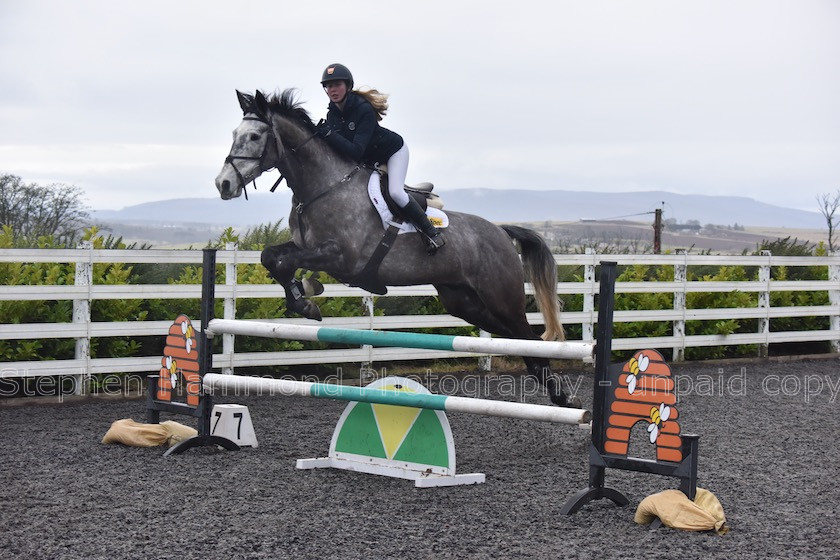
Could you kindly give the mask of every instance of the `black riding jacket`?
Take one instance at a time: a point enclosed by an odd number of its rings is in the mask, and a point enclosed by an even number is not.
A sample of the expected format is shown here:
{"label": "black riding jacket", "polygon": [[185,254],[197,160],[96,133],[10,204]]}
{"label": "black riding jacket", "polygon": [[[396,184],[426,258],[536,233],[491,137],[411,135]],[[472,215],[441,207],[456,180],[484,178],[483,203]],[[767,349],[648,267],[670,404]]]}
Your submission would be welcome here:
{"label": "black riding jacket", "polygon": [[379,125],[376,112],[370,103],[363,96],[349,91],[346,98],[343,111],[334,103],[330,102],[326,120],[333,132],[327,136],[326,140],[333,148],[357,162],[372,165],[378,163],[386,163],[391,156],[403,146],[404,142],[400,135]]}

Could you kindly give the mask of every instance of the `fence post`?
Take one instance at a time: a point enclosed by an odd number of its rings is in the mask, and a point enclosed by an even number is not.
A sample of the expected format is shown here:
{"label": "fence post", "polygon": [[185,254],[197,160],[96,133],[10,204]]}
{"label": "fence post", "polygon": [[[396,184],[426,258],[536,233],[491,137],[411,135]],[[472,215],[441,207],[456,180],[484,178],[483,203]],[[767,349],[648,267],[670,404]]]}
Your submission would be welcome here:
{"label": "fence post", "polygon": [[594,303],[595,299],[596,286],[595,269],[595,251],[591,248],[585,248],[585,254],[593,256],[591,261],[584,265],[583,281],[584,285],[584,289],[582,305],[582,311],[587,315],[588,319],[585,319],[582,324],[582,342],[594,342],[595,307]]}
{"label": "fence post", "polygon": [[[830,318],[830,330],[835,333],[840,332],[840,265],[832,264],[828,264],[828,274],[829,280],[835,285],[829,291],[829,299],[830,305],[834,307],[834,311]],[[840,352],[840,340],[833,339],[830,341],[832,350],[835,353]],[[833,257],[838,254],[832,251],[829,256]]]}
{"label": "fence post", "polygon": [[72,323],[77,324],[86,324],[86,333],[84,337],[75,338],[75,360],[85,360],[84,374],[74,375],[74,394],[79,395],[83,394],[85,381],[90,378],[90,347],[91,337],[90,333],[91,321],[91,296],[92,274],[92,253],[93,247],[91,241],[81,241],[77,248],[82,251],[86,251],[85,260],[76,260],[75,265],[75,286],[87,286],[87,297],[83,299],[73,299],[73,314]]}
{"label": "fence post", "polygon": [[[361,348],[367,351],[367,360],[361,363],[361,369],[360,378],[363,384],[368,384],[377,378],[373,369],[373,355],[374,347],[371,345],[362,345]],[[374,328],[374,318],[375,314],[374,299],[372,295],[369,294],[362,297],[362,304],[367,314],[369,322],[368,326],[369,330]]]}
{"label": "fence post", "polygon": [[[224,298],[224,319],[236,319],[236,298],[238,245],[234,242],[227,242],[225,245],[225,251],[233,251],[233,262],[228,262],[225,267],[225,284],[232,287],[231,296]],[[222,336],[222,352],[229,360],[230,365],[222,369],[223,374],[231,375],[234,374],[235,343],[235,335],[226,333]]]}
{"label": "fence post", "polygon": [[770,301],[771,256],[771,251],[767,250],[762,250],[760,254],[767,257],[767,263],[760,266],[758,278],[759,282],[763,283],[765,287],[758,295],[758,308],[765,311],[765,316],[758,319],[758,333],[764,335],[765,341],[759,345],[758,356],[763,358],[768,356],[769,350],[769,343],[770,321],[769,317]]}
{"label": "fence post", "polygon": [[[479,370],[484,371],[492,371],[492,356],[487,355],[485,356],[480,356],[478,359],[478,364]],[[481,338],[491,338],[491,333],[480,329],[479,334]]]}
{"label": "fence post", "polygon": [[684,361],[686,345],[685,336],[685,322],[687,300],[686,296],[687,282],[687,251],[683,248],[676,248],[674,254],[683,256],[683,262],[674,264],[674,282],[682,285],[674,293],[674,310],[681,314],[681,318],[674,321],[673,326],[673,335],[678,340],[673,349],[673,362],[679,362]]}

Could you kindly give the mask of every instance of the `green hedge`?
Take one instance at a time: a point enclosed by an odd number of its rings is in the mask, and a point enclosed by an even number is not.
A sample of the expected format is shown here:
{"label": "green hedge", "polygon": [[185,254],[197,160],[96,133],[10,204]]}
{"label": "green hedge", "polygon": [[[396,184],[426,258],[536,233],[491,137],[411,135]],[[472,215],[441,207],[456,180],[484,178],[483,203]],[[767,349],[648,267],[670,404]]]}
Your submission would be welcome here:
{"label": "green hedge", "polygon": [[[93,284],[201,284],[201,266],[105,263],[93,265]],[[197,318],[199,313],[199,301],[195,299],[173,300],[125,300],[94,300],[91,311],[93,321],[109,322],[174,319],[175,311]],[[75,265],[61,263],[0,263],[0,281],[7,285],[74,285]],[[5,323],[59,323],[72,321],[72,301],[0,301],[0,312]],[[75,344],[72,339],[0,340],[0,360],[9,361],[73,358]],[[93,339],[91,349],[92,357],[121,357],[156,354],[162,351],[163,341],[161,337],[113,337]],[[265,246],[285,242],[290,238],[289,231],[279,222],[256,227],[239,236],[230,228],[207,246],[221,248],[233,241],[243,250],[258,250]],[[687,293],[686,302],[688,309],[756,307],[758,294],[735,291],[726,293]],[[375,308],[378,314],[440,314],[445,312],[437,298],[381,298]],[[711,321],[686,321],[686,335],[722,335],[757,331],[757,319],[730,319]],[[689,268],[688,281],[745,281],[758,279],[758,267],[710,266]],[[616,294],[615,310],[653,310],[673,308],[673,293]],[[284,298],[248,299],[237,300],[237,319],[283,317],[286,311]],[[618,282],[669,282],[674,278],[674,266],[631,265],[619,267]],[[280,351],[324,347],[318,343],[239,337],[236,343],[238,352]],[[672,322],[615,323],[614,333],[617,338],[668,336],[672,334]],[[359,297],[316,298],[325,316],[358,316],[365,313]],[[770,294],[773,307],[827,305],[827,292],[785,292]],[[755,355],[757,348],[743,345],[732,347],[686,348],[687,359],[697,359]],[[825,266],[787,268],[778,265],[770,270],[773,279],[825,280],[828,274]],[[775,319],[770,323],[773,330],[819,330],[828,328],[828,317],[804,317]],[[274,282],[260,264],[237,265],[237,284],[269,284]],[[757,248],[768,248],[776,254],[825,254],[824,246],[806,247],[788,239]],[[119,239],[102,236],[95,227],[85,231],[83,239],[91,242],[96,249],[132,249]],[[558,271],[561,281],[582,281],[581,267],[561,266]],[[19,244],[10,228],[4,227],[0,236],[0,248],[13,248]],[[581,295],[565,296],[565,311],[581,311],[583,299]],[[61,244],[49,237],[42,237],[34,244],[39,248],[60,248]],[[455,334],[476,334],[477,328],[465,327],[446,331]],[[580,325],[568,328],[569,339],[580,338]],[[322,283],[336,282],[323,272],[317,276]],[[220,283],[224,282],[225,266],[219,265],[217,272]],[[216,310],[217,317],[223,315],[223,302],[218,300]],[[529,311],[537,310],[534,302],[529,300]]]}

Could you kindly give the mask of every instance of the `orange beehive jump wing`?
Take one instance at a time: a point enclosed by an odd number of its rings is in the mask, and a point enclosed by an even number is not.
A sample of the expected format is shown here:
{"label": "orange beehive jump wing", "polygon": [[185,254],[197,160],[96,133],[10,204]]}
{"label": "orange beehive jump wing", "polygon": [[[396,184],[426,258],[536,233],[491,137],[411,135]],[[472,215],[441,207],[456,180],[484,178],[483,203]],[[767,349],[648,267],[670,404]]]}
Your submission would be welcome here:
{"label": "orange beehive jump wing", "polygon": [[643,423],[653,431],[647,438],[655,437],[654,444],[657,448],[657,456],[658,460],[678,462],[682,460],[681,448],[680,427],[676,421],[679,415],[676,405],[675,385],[670,368],[660,353],[654,350],[643,350],[635,353],[620,369],[616,379],[614,373],[612,400],[610,405],[603,452],[626,456],[629,448],[629,440],[634,424]]}
{"label": "orange beehive jump wing", "polygon": [[200,383],[197,341],[194,328],[186,315],[180,315],[170,327],[162,360],[157,396],[158,400],[171,401],[173,392],[183,383],[186,388],[187,397],[186,402],[192,406],[198,406],[199,401]]}

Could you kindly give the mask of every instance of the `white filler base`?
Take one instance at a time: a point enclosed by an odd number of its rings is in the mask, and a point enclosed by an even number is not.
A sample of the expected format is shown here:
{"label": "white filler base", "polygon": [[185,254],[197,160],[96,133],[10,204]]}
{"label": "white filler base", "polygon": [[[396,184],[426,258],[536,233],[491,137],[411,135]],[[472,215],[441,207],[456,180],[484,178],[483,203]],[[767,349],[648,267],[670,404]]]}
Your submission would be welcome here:
{"label": "white filler base", "polygon": [[422,472],[401,467],[380,465],[333,457],[326,457],[322,458],[302,459],[297,460],[296,468],[300,469],[333,468],[383,476],[413,480],[416,488],[425,488],[477,484],[485,483],[485,473],[479,473],[445,475],[427,472]]}
{"label": "white filler base", "polygon": [[215,404],[211,416],[211,435],[221,436],[232,441],[241,447],[258,447],[258,443],[248,408],[247,406],[234,404]]}

